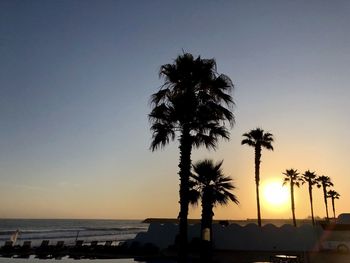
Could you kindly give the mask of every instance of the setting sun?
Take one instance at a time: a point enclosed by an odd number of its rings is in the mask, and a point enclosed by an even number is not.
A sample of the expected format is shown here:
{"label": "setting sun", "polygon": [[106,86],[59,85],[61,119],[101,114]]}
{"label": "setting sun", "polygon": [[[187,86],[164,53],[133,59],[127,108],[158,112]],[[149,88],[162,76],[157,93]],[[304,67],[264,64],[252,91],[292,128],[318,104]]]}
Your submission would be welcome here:
{"label": "setting sun", "polygon": [[270,182],[263,186],[263,196],[265,201],[269,206],[278,207],[286,205],[288,201],[289,196],[289,192],[287,187],[283,187],[281,183],[282,182]]}

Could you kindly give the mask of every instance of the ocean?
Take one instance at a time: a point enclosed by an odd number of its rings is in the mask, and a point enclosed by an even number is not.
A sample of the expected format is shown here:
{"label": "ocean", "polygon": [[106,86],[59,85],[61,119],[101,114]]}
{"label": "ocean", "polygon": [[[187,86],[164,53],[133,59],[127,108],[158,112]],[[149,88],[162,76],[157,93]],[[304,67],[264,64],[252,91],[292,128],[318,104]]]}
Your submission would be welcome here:
{"label": "ocean", "polygon": [[50,240],[50,244],[55,244],[60,240],[64,241],[66,245],[74,244],[76,239],[84,240],[84,242],[98,241],[102,242],[110,240],[115,244],[126,240],[133,239],[137,233],[147,231],[149,224],[143,223],[139,220],[111,220],[69,219],[0,219],[0,246],[4,245],[5,241],[9,240],[11,236],[18,230],[19,234],[17,240],[16,245],[22,245],[24,241],[28,240],[32,241],[32,246],[39,246],[44,239]]}

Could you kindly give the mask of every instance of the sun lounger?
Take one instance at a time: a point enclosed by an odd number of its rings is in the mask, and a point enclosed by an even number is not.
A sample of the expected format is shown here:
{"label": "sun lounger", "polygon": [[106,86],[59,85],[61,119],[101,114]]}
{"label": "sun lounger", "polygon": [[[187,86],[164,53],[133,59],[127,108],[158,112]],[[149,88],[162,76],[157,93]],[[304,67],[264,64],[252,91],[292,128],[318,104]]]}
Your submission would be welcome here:
{"label": "sun lounger", "polygon": [[104,245],[104,247],[110,247],[112,245],[113,241],[111,240],[107,241],[106,241]]}
{"label": "sun lounger", "polygon": [[32,253],[31,248],[31,241],[24,241],[23,245],[20,247],[17,253],[18,253],[17,257],[22,258],[29,258],[29,257],[31,254]]}
{"label": "sun lounger", "polygon": [[63,248],[64,246],[64,241],[57,241],[56,246],[56,248]]}
{"label": "sun lounger", "polygon": [[69,252],[69,256],[70,258],[79,259],[84,256],[86,248],[86,246],[83,246],[84,241],[82,240],[76,240],[74,246],[70,247]]}
{"label": "sun lounger", "polygon": [[47,240],[43,240],[40,246],[40,247],[45,248],[49,246],[49,242],[51,241]]}
{"label": "sun lounger", "polygon": [[24,241],[23,246],[22,244],[22,248],[27,248],[25,249],[30,248],[31,248],[31,241]]}
{"label": "sun lounger", "polygon": [[36,249],[35,254],[36,252],[36,257],[40,259],[44,259],[48,258],[51,253],[51,250],[49,244],[50,241],[48,240],[44,240],[40,243],[42,244]]}
{"label": "sun lounger", "polygon": [[75,248],[79,248],[83,246],[84,241],[82,240],[76,240],[75,244]]}
{"label": "sun lounger", "polygon": [[3,257],[12,257],[14,255],[15,249],[13,245],[13,241],[9,241],[11,240],[8,241],[7,240],[2,248],[1,246],[0,253]]}
{"label": "sun lounger", "polygon": [[91,241],[90,246],[92,248],[94,248],[98,245],[98,241]]}
{"label": "sun lounger", "polygon": [[56,246],[53,247],[52,256],[54,258],[58,259],[62,258],[62,257],[64,254],[65,247],[64,245],[64,241],[57,241]]}
{"label": "sun lounger", "polygon": [[3,247],[13,247],[13,241],[9,241],[11,240],[7,241],[6,241]]}

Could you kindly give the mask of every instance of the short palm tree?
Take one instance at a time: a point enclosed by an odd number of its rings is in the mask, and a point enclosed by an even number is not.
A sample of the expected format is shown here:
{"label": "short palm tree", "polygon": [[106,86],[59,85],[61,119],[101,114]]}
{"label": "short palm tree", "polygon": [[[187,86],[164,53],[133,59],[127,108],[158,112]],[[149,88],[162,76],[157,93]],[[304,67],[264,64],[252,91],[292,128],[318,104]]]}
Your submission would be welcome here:
{"label": "short palm tree", "polygon": [[221,168],[223,161],[214,164],[213,160],[204,160],[198,162],[193,165],[194,174],[191,175],[196,184],[195,187],[201,198],[202,212],[201,222],[202,246],[204,245],[201,250],[202,262],[210,262],[212,235],[212,222],[214,214],[213,212],[213,208],[218,205],[227,205],[231,201],[238,204],[239,202],[236,196],[230,192],[235,189],[231,177],[225,176]]}
{"label": "short palm tree", "polygon": [[334,190],[330,190],[327,192],[327,196],[329,199],[330,197],[332,201],[333,215],[334,219],[336,218],[335,207],[335,199],[339,199],[340,195],[339,193],[338,193]]}
{"label": "short palm tree", "polygon": [[328,221],[329,219],[328,209],[327,196],[327,188],[330,187],[334,186],[332,182],[331,181],[330,177],[322,175],[317,178],[318,183],[319,183],[318,187],[322,187],[324,197],[324,201],[326,210],[326,217]]}
{"label": "short palm tree", "polygon": [[244,138],[241,143],[242,145],[246,144],[249,146],[254,147],[255,151],[255,174],[256,190],[257,206],[257,210],[258,224],[260,228],[262,224],[261,221],[260,200],[259,195],[260,173],[261,152],[263,147],[264,148],[269,150],[273,150],[272,142],[274,141],[273,136],[272,134],[267,132],[265,133],[263,129],[257,128],[249,132],[242,135]]}
{"label": "short palm tree", "polygon": [[208,148],[216,149],[219,138],[229,139],[229,131],[224,124],[227,122],[232,126],[234,122],[234,117],[231,110],[233,103],[230,93],[233,87],[232,81],[226,76],[222,74],[218,74],[216,70],[216,63],[214,59],[203,59],[200,57],[195,58],[190,54],[186,53],[177,57],[173,64],[166,64],[161,66],[159,75],[164,78],[164,83],[158,92],[154,93],[151,97],[152,112],[148,115],[151,123],[152,139],[150,147],[152,151],[163,147],[176,138],[179,140],[180,159],[179,166],[180,188],[179,193],[180,197],[179,228],[179,261],[184,262],[187,256],[187,223],[189,199],[189,180],[191,172],[191,153],[193,147],[197,147],[204,146]]}
{"label": "short palm tree", "polygon": [[283,183],[283,185],[286,185],[288,183],[290,184],[291,202],[292,215],[293,219],[293,224],[296,228],[297,224],[296,223],[295,210],[294,191],[294,186],[299,187],[302,180],[299,176],[299,174],[297,170],[291,169],[287,169],[286,172],[283,173],[285,176]]}
{"label": "short palm tree", "polygon": [[313,206],[313,197],[312,192],[313,186],[318,185],[317,178],[317,176],[315,172],[310,172],[312,171],[308,170],[303,174],[302,175],[302,184],[307,183],[310,201],[311,210],[312,224],[315,225],[314,213]]}

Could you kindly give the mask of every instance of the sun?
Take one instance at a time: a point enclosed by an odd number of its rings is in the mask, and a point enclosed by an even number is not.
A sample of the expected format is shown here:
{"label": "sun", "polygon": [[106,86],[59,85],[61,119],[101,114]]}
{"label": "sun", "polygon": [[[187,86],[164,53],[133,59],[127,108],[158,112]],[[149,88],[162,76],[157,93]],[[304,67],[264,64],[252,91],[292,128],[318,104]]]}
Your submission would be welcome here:
{"label": "sun", "polygon": [[280,207],[286,206],[288,202],[289,198],[289,192],[287,187],[283,187],[281,182],[267,182],[263,187],[263,196],[266,203],[270,206],[275,208]]}

